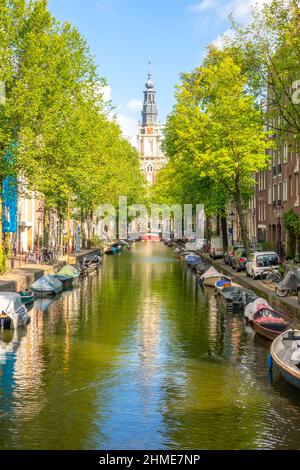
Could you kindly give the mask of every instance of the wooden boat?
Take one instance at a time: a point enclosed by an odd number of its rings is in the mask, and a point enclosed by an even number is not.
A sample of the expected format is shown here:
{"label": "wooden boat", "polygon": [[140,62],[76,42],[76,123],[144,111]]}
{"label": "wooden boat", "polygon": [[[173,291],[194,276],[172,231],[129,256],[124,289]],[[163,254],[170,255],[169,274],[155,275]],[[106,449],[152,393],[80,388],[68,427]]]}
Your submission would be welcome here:
{"label": "wooden boat", "polygon": [[230,280],[230,278],[218,272],[215,268],[211,267],[201,276],[199,282],[202,284],[206,286],[215,287],[216,282],[225,279]]}
{"label": "wooden boat", "polygon": [[253,318],[250,322],[257,334],[258,334],[272,341],[278,336],[285,331],[290,328],[291,324],[296,320],[294,318],[288,315],[279,312],[275,310],[270,307],[263,306],[255,312]]}
{"label": "wooden boat", "polygon": [[219,291],[219,293],[222,299],[226,304],[231,306],[234,308],[243,308],[257,298],[257,295],[252,291],[248,289],[243,288],[242,286],[235,285],[233,286],[225,287]]}
{"label": "wooden boat", "polygon": [[300,389],[300,330],[295,330],[291,329],[283,333],[276,338],[272,343],[270,352],[273,360],[279,369],[282,375],[285,379],[289,383],[299,389]]}
{"label": "wooden boat", "polygon": [[24,291],[19,291],[18,294],[20,295],[22,303],[25,304],[29,304],[33,302],[34,300],[34,293],[31,289],[27,289]]}
{"label": "wooden boat", "polygon": [[20,326],[24,326],[28,323],[29,319],[26,308],[22,303],[20,295],[16,293],[0,293],[0,328],[5,329],[12,329],[16,328]]}

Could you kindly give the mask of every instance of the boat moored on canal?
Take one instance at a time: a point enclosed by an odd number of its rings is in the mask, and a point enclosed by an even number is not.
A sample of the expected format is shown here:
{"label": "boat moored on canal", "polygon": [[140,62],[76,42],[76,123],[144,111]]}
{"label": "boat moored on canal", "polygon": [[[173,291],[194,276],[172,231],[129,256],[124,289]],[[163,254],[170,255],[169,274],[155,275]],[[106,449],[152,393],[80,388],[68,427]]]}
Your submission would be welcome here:
{"label": "boat moored on canal", "polygon": [[250,322],[257,334],[258,334],[269,340],[273,340],[282,333],[290,328],[293,322],[295,321],[294,318],[286,314],[281,313],[275,310],[269,306],[262,306],[255,312],[251,321]]}
{"label": "boat moored on canal", "polygon": [[26,305],[32,303],[34,300],[34,293],[31,289],[27,289],[23,291],[19,291],[18,294],[20,295],[22,303]]}
{"label": "boat moored on canal", "polygon": [[201,276],[199,281],[202,285],[211,287],[215,287],[216,282],[220,281],[221,280],[232,280],[227,276],[223,275],[223,274],[218,272],[214,267],[211,267]]}
{"label": "boat moored on canal", "polygon": [[300,390],[300,330],[291,329],[278,336],[272,343],[270,352],[272,358],[285,380]]}
{"label": "boat moored on canal", "polygon": [[53,276],[49,275],[44,275],[44,276],[37,280],[31,287],[32,290],[36,296],[52,296],[62,292],[63,287],[62,282],[61,282]]}
{"label": "boat moored on canal", "polygon": [[9,292],[7,293],[0,293],[0,327],[3,329],[14,329],[24,325],[25,327],[29,320],[29,319],[26,307],[23,305],[20,294]]}
{"label": "boat moored on canal", "polygon": [[225,287],[218,292],[220,296],[227,306],[229,306],[235,309],[243,309],[258,296],[252,291],[241,286],[237,285],[230,285],[232,286]]}

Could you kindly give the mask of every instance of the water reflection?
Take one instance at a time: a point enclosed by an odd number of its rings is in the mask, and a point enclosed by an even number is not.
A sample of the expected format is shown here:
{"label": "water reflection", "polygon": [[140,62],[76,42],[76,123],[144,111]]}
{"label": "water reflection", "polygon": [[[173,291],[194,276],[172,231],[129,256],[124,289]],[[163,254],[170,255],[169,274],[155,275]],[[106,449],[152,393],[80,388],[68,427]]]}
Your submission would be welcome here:
{"label": "water reflection", "polygon": [[159,243],[136,244],[132,252],[106,258],[103,270],[82,280],[78,288],[63,293],[55,299],[36,301],[31,313],[31,322],[25,331],[1,332],[0,340],[0,448],[39,449],[195,448],[204,449],[299,448],[300,406],[300,393],[285,383],[275,369],[272,382],[268,376],[267,361],[269,343],[255,336],[253,330],[246,325],[242,316],[222,309],[212,290],[198,288],[196,276]]}

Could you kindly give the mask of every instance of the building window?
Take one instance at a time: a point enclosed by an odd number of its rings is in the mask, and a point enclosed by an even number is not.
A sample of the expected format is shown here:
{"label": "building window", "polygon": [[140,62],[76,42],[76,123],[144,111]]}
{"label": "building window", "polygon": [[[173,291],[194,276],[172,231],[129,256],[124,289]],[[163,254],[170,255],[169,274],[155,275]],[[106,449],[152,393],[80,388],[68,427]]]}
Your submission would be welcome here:
{"label": "building window", "polygon": [[283,163],[287,163],[288,159],[288,145],[286,144],[284,145],[283,154]]}
{"label": "building window", "polygon": [[299,176],[297,175],[295,175],[295,196],[298,197],[299,195]]}
{"label": "building window", "polygon": [[283,180],[283,201],[286,202],[288,198],[288,183],[286,179],[284,182]]}
{"label": "building window", "polygon": [[273,185],[273,202],[276,201],[277,197],[277,191],[276,193],[277,188],[276,185]]}
{"label": "building window", "polygon": [[282,183],[279,183],[278,186],[278,193],[277,202],[278,206],[281,206],[282,200]]}
{"label": "building window", "polygon": [[272,190],[271,186],[268,186],[268,203],[269,205],[272,204]]}
{"label": "building window", "polygon": [[289,193],[290,197],[292,197],[293,191],[292,180],[292,176],[289,176]]}
{"label": "building window", "polygon": [[147,168],[147,172],[149,173],[153,172],[153,168],[152,165],[148,165]]}

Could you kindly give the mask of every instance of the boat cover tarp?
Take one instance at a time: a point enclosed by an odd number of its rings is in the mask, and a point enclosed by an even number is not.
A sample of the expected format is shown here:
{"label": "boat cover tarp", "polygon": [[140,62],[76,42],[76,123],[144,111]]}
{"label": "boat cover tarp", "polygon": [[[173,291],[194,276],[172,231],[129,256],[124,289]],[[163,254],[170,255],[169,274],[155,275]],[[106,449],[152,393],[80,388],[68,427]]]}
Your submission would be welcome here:
{"label": "boat cover tarp", "polygon": [[290,269],[282,281],[278,284],[278,288],[281,290],[289,289],[293,290],[297,290],[300,285],[300,269],[298,268],[296,269]]}
{"label": "boat cover tarp", "polygon": [[61,276],[65,276],[75,278],[79,277],[80,273],[76,268],[70,265],[65,265],[61,270],[56,273]]}
{"label": "boat cover tarp", "polygon": [[220,276],[223,277],[223,275],[217,271],[214,267],[210,267],[203,275],[202,278],[205,279],[209,278],[214,277]]}
{"label": "boat cover tarp", "polygon": [[52,276],[48,275],[44,275],[44,276],[37,280],[31,287],[34,291],[49,293],[54,292],[54,293],[58,293],[62,291],[62,284],[59,280]]}
{"label": "boat cover tarp", "polygon": [[17,293],[13,293],[0,293],[0,312],[2,312],[12,319],[14,329],[20,326],[25,326],[27,322],[28,318],[27,311],[25,307],[22,303],[21,298]]}
{"label": "boat cover tarp", "polygon": [[271,308],[267,301],[265,299],[261,298],[257,298],[257,299],[250,303],[246,306],[244,312],[244,316],[250,321],[252,321],[255,313],[259,310],[265,307],[270,308]]}

